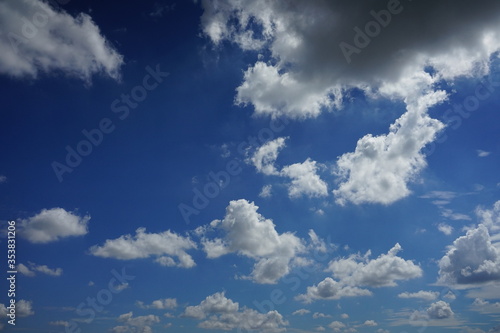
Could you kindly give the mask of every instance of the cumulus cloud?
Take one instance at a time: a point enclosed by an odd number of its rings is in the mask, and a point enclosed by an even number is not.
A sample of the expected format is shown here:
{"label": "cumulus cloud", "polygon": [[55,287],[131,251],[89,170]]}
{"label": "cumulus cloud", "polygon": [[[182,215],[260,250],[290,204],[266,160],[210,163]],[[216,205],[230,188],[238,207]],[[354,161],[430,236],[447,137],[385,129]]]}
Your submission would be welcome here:
{"label": "cumulus cloud", "polygon": [[363,326],[370,326],[368,327],[378,326],[377,322],[373,320],[366,320],[363,324]]}
{"label": "cumulus cloud", "polygon": [[[22,299],[16,301],[16,316],[19,317],[26,317],[31,316],[35,314],[32,307],[33,302]],[[0,304],[0,318],[2,318],[7,317],[8,311],[6,305],[2,304]]]}
{"label": "cumulus cloud", "polygon": [[343,323],[339,321],[333,321],[327,326],[330,328],[335,332],[340,332],[341,330],[342,329],[346,327],[347,326]]}
{"label": "cumulus cloud", "polygon": [[54,276],[56,277],[61,275],[63,271],[61,268],[58,268],[52,269],[45,265],[37,265],[31,262],[28,262],[28,266],[24,265],[25,264],[20,263],[17,267],[18,272],[26,276],[32,277],[36,275],[36,271],[50,276]]}
{"label": "cumulus cloud", "polygon": [[467,286],[468,285],[478,285],[500,280],[500,251],[492,242],[488,229],[484,224],[480,224],[477,228],[471,229],[467,231],[466,235],[457,238],[448,249],[447,253],[443,256],[439,262],[439,276],[438,283],[445,285]]}
{"label": "cumulus cloud", "polygon": [[174,266],[186,268],[190,268],[196,265],[192,257],[186,251],[197,248],[195,243],[188,237],[181,236],[169,230],[159,233],[147,233],[145,228],[138,228],[134,237],[129,234],[120,236],[119,238],[106,240],[102,246],[94,245],[89,250],[92,255],[105,258],[113,258],[122,260],[126,260],[142,258],[147,258],[152,256],[156,257],[155,261],[161,265],[166,266]]}
{"label": "cumulus cloud", "polygon": [[438,301],[436,302],[431,304],[431,305],[426,311],[430,319],[444,319],[449,318],[454,316],[454,314],[449,304],[443,301]]}
{"label": "cumulus cloud", "polygon": [[438,230],[444,234],[447,235],[451,235],[451,234],[453,231],[453,227],[445,223],[440,223],[438,226]]}
{"label": "cumulus cloud", "polygon": [[[285,3],[260,0],[237,2],[227,0],[203,1],[204,12],[201,21],[204,34],[217,46],[227,40],[245,50],[256,50],[269,55],[269,59],[259,59],[245,71],[242,84],[237,88],[236,103],[252,104],[256,114],[284,115],[296,118],[315,117],[324,109],[339,107],[343,91],[351,87],[371,89],[381,86],[386,82],[396,82],[410,71],[424,69],[426,65],[434,67],[437,75],[448,80],[460,75],[469,75],[485,69],[490,55],[500,48],[500,42],[495,33],[498,29],[498,3],[491,1],[471,9],[465,1],[438,0],[427,6],[420,3],[401,3],[395,10],[388,25],[364,47],[360,48],[352,55],[346,56],[341,47],[342,43],[355,46],[356,27],[363,31],[369,21],[377,22],[372,14],[387,9],[387,1],[380,0],[351,3],[342,1],[318,1],[314,2],[297,0]],[[454,7],[453,14],[449,9]]]}
{"label": "cumulus cloud", "polygon": [[[299,119],[318,116],[323,110],[340,109],[345,96],[354,88],[362,89],[368,98],[383,98],[402,101],[406,104],[406,112],[390,126],[389,133],[377,136],[369,134],[359,139],[355,150],[339,157],[337,164],[338,189],[334,190],[337,203],[369,203],[390,204],[411,194],[408,184],[416,180],[426,164],[423,148],[434,140],[444,124],[428,115],[429,108],[445,101],[449,94],[437,88],[442,81],[452,82],[459,77],[478,77],[489,72],[491,55],[500,50],[500,39],[495,32],[500,28],[498,9],[500,5],[492,0],[470,9],[466,1],[437,0],[430,5],[415,2],[397,3],[391,16],[387,9],[387,1],[358,1],[354,4],[343,1],[310,1],[296,0],[283,3],[260,0],[244,1],[217,0],[203,2],[204,13],[201,20],[203,33],[215,44],[220,46],[225,41],[232,43],[244,50],[258,50],[262,56],[245,71],[235,99],[237,104],[252,105],[256,115],[284,116]],[[359,33],[371,22],[382,30],[373,39],[365,35],[367,45],[355,46],[360,40]],[[375,17],[388,14],[392,17],[386,27],[381,27]],[[351,45],[355,51],[351,54],[341,46]],[[420,22],[427,22],[423,28]]]}
{"label": "cumulus cloud", "polygon": [[296,198],[305,195],[309,197],[322,197],[328,195],[327,184],[321,179],[317,173],[318,170],[317,163],[308,158],[307,160],[302,163],[297,163],[287,166],[282,169],[281,174],[292,179],[291,183],[288,186],[288,193],[291,198]]}
{"label": "cumulus cloud", "polygon": [[111,331],[117,333],[128,332],[153,333],[151,326],[155,324],[160,322],[159,316],[153,315],[148,315],[133,317],[133,312],[129,312],[118,316],[117,321],[122,323],[122,325],[116,326],[111,329]]}
{"label": "cumulus cloud", "polygon": [[279,173],[274,164],[278,156],[279,151],[286,146],[285,142],[286,138],[281,137],[274,140],[268,142],[264,144],[257,149],[253,155],[249,160],[255,167],[257,171],[266,175],[278,175]]}
{"label": "cumulus cloud", "polygon": [[91,219],[89,215],[81,217],[73,213],[67,211],[62,208],[53,208],[51,209],[44,209],[39,213],[27,219],[22,219],[19,223],[19,235],[32,243],[47,243],[56,241],[67,237],[87,235],[88,229],[87,223]]}
{"label": "cumulus cloud", "polygon": [[422,269],[410,260],[406,260],[396,255],[402,248],[398,243],[394,247],[389,250],[387,254],[383,254],[375,259],[369,259],[371,252],[369,251],[365,256],[353,255],[345,259],[333,260],[329,265],[329,270],[333,272],[334,277],[343,281],[350,285],[354,285],[374,287],[393,286],[397,285],[396,281],[401,280],[408,280],[422,276]]}
{"label": "cumulus cloud", "polygon": [[205,236],[201,241],[208,258],[216,258],[229,253],[236,253],[257,260],[250,277],[254,282],[271,284],[290,272],[291,261],[301,252],[305,251],[305,247],[299,238],[289,232],[278,234],[271,219],[267,219],[257,212],[258,207],[252,202],[242,199],[235,201],[231,201],[226,209],[224,220],[215,220],[209,226],[215,230],[222,233],[222,237],[210,239]]}
{"label": "cumulus cloud", "polygon": [[27,77],[35,78],[41,73],[61,72],[67,75],[89,82],[93,74],[105,74],[115,79],[119,79],[119,70],[123,62],[123,57],[113,48],[89,15],[80,12],[75,18],[60,8],[53,8],[48,2],[37,0],[20,1],[9,0],[0,2],[0,27],[5,33],[0,35],[0,44],[3,51],[0,57],[0,73],[19,78]]}
{"label": "cumulus cloud", "polygon": [[313,314],[313,318],[315,319],[322,318],[330,318],[331,316],[332,315],[323,314],[325,313],[316,312]]}
{"label": "cumulus cloud", "polygon": [[373,294],[369,290],[351,286],[346,285],[337,281],[336,281],[329,277],[328,277],[316,285],[311,286],[307,287],[307,290],[305,294],[298,295],[295,299],[302,301],[306,303],[310,303],[315,300],[319,300],[323,299],[330,300],[335,300],[346,297],[370,296]]}
{"label": "cumulus cloud", "polygon": [[415,298],[424,300],[429,301],[435,300],[439,295],[439,292],[435,292],[427,291],[420,290],[419,292],[413,293],[404,292],[399,294],[398,297],[401,298],[407,299],[411,298]]}
{"label": "cumulus cloud", "polygon": [[205,329],[228,330],[232,330],[236,328],[244,330],[252,330],[278,332],[284,331],[288,323],[276,310],[265,313],[260,313],[252,309],[244,308],[240,309],[239,304],[225,297],[224,291],[208,296],[199,305],[186,307],[183,316],[196,319],[203,320],[197,326]]}
{"label": "cumulus cloud", "polygon": [[[281,137],[264,144],[256,150],[252,157],[248,159],[256,168],[258,172],[265,174],[290,178],[291,182],[287,184],[289,197],[294,198],[303,196],[314,197],[328,196],[327,184],[322,180],[318,174],[318,163],[308,158],[302,163],[297,163],[283,167],[281,171],[276,168],[275,163],[278,156],[279,152],[285,145],[286,138]],[[271,185],[267,185],[263,187],[259,196],[263,197],[267,197],[271,196]]]}
{"label": "cumulus cloud", "polygon": [[154,300],[151,304],[147,305],[143,302],[138,300],[137,304],[140,308],[147,309],[175,309],[177,306],[177,300],[174,298],[165,298],[167,299],[162,299]]}
{"label": "cumulus cloud", "polygon": [[479,298],[476,298],[472,304],[470,308],[472,309],[470,310],[476,311],[483,314],[500,314],[500,302],[496,302],[492,303],[483,299]]}
{"label": "cumulus cloud", "polygon": [[446,96],[444,92],[430,92],[412,102],[408,102],[407,111],[390,126],[390,133],[377,136],[369,134],[358,140],[355,151],[344,154],[338,158],[336,174],[339,178],[340,183],[337,189],[333,191],[336,198],[336,202],[343,205],[350,201],[355,204],[370,203],[390,204],[409,195],[408,183],[416,178],[419,173],[426,165],[425,155],[421,152],[425,145],[433,141],[436,135],[444,126],[440,121],[430,118],[426,112],[429,107],[443,101]]}
{"label": "cumulus cloud", "polygon": [[405,260],[396,254],[403,248],[397,243],[387,254],[383,254],[375,259],[370,259],[371,252],[369,251],[363,256],[355,254],[348,257],[331,261],[327,270],[333,272],[333,278],[329,277],[326,278],[318,284],[308,287],[306,293],[296,297],[296,299],[308,303],[318,299],[329,299],[333,300],[345,297],[368,296],[372,295],[371,291],[362,287],[373,287],[396,286],[398,280],[407,280],[419,277],[423,274],[421,268],[410,260]]}

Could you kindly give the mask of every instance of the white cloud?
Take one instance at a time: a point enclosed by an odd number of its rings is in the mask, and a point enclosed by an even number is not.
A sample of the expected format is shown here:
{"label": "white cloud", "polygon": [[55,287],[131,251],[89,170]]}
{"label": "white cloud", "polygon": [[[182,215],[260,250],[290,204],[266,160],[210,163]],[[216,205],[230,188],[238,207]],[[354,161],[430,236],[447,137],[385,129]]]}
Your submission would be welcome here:
{"label": "white cloud", "polygon": [[372,252],[368,251],[363,257],[357,254],[344,258],[331,261],[327,270],[332,272],[335,279],[328,277],[323,280],[319,284],[307,287],[307,293],[296,296],[296,299],[308,303],[318,299],[328,299],[333,300],[345,297],[371,296],[372,292],[367,289],[359,288],[364,286],[371,287],[396,286],[398,280],[407,280],[419,277],[423,274],[421,268],[410,260],[405,260],[396,254],[402,249],[398,243],[386,254],[382,254],[377,259],[368,259]]}
{"label": "white cloud", "polygon": [[144,302],[140,301],[137,302],[138,306],[145,309],[175,309],[177,306],[177,300],[174,298],[164,298],[166,299],[161,299],[155,300],[150,304],[145,306]]}
{"label": "white cloud", "polygon": [[[29,301],[21,299],[16,301],[16,316],[19,317],[26,317],[34,315],[35,313],[32,308],[32,301]],[[2,304],[0,304],[0,318],[6,317],[8,313],[8,311],[6,305]]]}
{"label": "white cloud", "polygon": [[[248,68],[237,91],[236,103],[253,104],[256,114],[284,115],[295,118],[315,117],[324,109],[338,108],[342,97],[343,88],[358,87],[368,90],[376,88],[386,82],[396,83],[410,71],[421,70],[426,66],[433,66],[436,75],[449,81],[460,75],[466,76],[484,72],[488,66],[489,56],[500,48],[500,41],[495,33],[498,29],[498,4],[491,0],[480,8],[470,9],[466,1],[453,2],[454,10],[452,14],[448,10],[448,1],[440,0],[426,5],[414,3],[400,4],[399,13],[391,16],[391,27],[382,30],[367,47],[358,48],[358,52],[346,57],[339,46],[343,43],[354,44],[355,26],[363,28],[367,22],[375,20],[369,12],[387,9],[387,1],[360,1],[353,3],[340,1],[316,2],[295,0],[287,3],[269,2],[263,0],[241,1],[218,0],[203,2],[204,13],[201,20],[203,31],[216,46],[227,40],[245,50],[253,49],[270,55],[266,62],[261,58]],[[431,32],[422,34],[414,26],[421,26],[420,22],[426,22],[425,30]]]}
{"label": "white cloud", "polygon": [[486,157],[490,155],[492,153],[490,152],[489,152],[481,150],[477,150],[476,152],[477,152],[478,157]]}
{"label": "white cloud", "polygon": [[281,137],[274,140],[267,142],[257,149],[253,155],[249,160],[255,167],[257,171],[262,173],[266,175],[278,175],[279,173],[276,168],[274,164],[278,156],[279,151],[286,146],[285,142],[286,138]]}
{"label": "white cloud", "polygon": [[390,132],[384,135],[374,136],[369,134],[358,140],[355,152],[346,153],[338,158],[336,175],[340,178],[339,188],[333,191],[337,203],[343,205],[349,201],[355,204],[370,203],[390,204],[409,195],[408,183],[415,180],[420,171],[426,166],[425,156],[421,152],[425,145],[433,141],[436,135],[444,126],[440,121],[430,118],[426,113],[428,108],[444,100],[447,95],[442,91],[425,93],[422,97],[408,98],[407,105],[407,111],[394,123],[390,127]]}
{"label": "white cloud", "polygon": [[270,311],[267,313],[260,313],[252,309],[245,308],[240,309],[238,303],[226,298],[224,292],[220,292],[209,296],[198,305],[194,306],[188,306],[185,310],[183,316],[201,320],[206,319],[198,324],[199,327],[207,329],[226,330],[232,330],[236,328],[243,330],[256,330],[263,331],[280,332],[285,330],[284,326],[288,325],[288,322],[283,319],[282,315],[275,311]]}
{"label": "white cloud", "polygon": [[7,181],[7,177],[3,175],[0,175],[0,184],[3,183]]}
{"label": "white cloud", "polygon": [[19,272],[20,273],[24,275],[32,277],[36,275],[35,271],[36,272],[39,272],[47,275],[54,276],[56,277],[61,275],[63,271],[61,268],[58,268],[52,269],[45,265],[37,265],[31,262],[28,262],[28,266],[24,265],[25,264],[20,263],[17,268]]}
{"label": "white cloud", "polygon": [[322,318],[331,318],[331,315],[326,314],[318,312],[316,312],[313,314],[313,318],[315,319]]}
{"label": "white cloud", "polygon": [[453,227],[445,223],[440,223],[438,226],[438,230],[444,234],[447,235],[451,235],[451,234],[453,231],[454,230]]}
{"label": "white cloud", "polygon": [[375,322],[377,321],[371,320],[366,320],[363,324],[363,326],[367,326],[372,327],[377,326],[379,325]]}
{"label": "white cloud", "polygon": [[341,313],[341,318],[346,319],[350,318],[349,317],[349,315],[345,313],[343,313],[342,315]]}
{"label": "white cloud", "polygon": [[322,197],[328,195],[327,184],[321,179],[317,173],[318,169],[316,161],[308,159],[302,163],[297,163],[287,166],[282,169],[281,174],[292,179],[292,180],[288,187],[288,193],[291,198],[296,198],[305,195],[309,197]]}
{"label": "white cloud", "polygon": [[387,254],[383,254],[375,259],[369,259],[370,251],[365,256],[353,255],[345,259],[333,260],[329,265],[329,270],[333,272],[333,276],[349,285],[377,287],[390,286],[397,286],[396,281],[401,280],[408,280],[422,276],[422,269],[410,260],[405,260],[396,254],[403,249],[397,244],[389,250]]}
{"label": "white cloud", "polygon": [[190,268],[196,265],[192,257],[185,251],[196,248],[196,244],[188,237],[181,236],[169,230],[159,233],[146,233],[146,228],[137,228],[135,236],[128,235],[123,235],[116,239],[109,239],[101,246],[95,245],[90,248],[90,253],[95,256],[125,260],[141,258],[146,258],[152,256],[157,256],[155,261],[164,266],[174,266],[186,268]]}
{"label": "white cloud", "polygon": [[54,208],[50,209],[44,209],[38,214],[27,219],[20,220],[18,234],[32,243],[47,243],[56,241],[62,238],[74,236],[81,236],[87,234],[88,230],[87,224],[90,219],[88,215],[81,217],[73,213],[67,211],[61,208]]}
{"label": "white cloud", "polygon": [[500,231],[500,200],[493,204],[493,206],[490,210],[479,206],[476,210],[476,216],[480,219],[481,223],[485,225],[489,230],[496,233],[496,232]]}
{"label": "white cloud", "polygon": [[310,303],[315,300],[322,299],[331,300],[335,300],[347,297],[369,296],[373,295],[369,290],[356,287],[349,286],[342,283],[336,281],[329,277],[327,277],[317,285],[309,286],[305,294],[298,295],[296,298],[297,300],[302,301],[306,303]]}
{"label": "white cloud", "polygon": [[151,326],[155,324],[160,322],[160,318],[155,315],[148,315],[133,317],[133,312],[129,312],[119,316],[116,320],[124,325],[116,326],[110,330],[115,333],[127,332],[148,333],[152,333],[152,329]]}
{"label": "white cloud", "polygon": [[443,301],[438,301],[436,302],[431,304],[431,305],[426,311],[430,319],[444,319],[449,318],[454,316],[454,314],[449,304]]}
{"label": "white cloud", "polygon": [[472,304],[471,306],[471,310],[476,311],[482,314],[500,314],[500,302],[496,302],[492,303],[483,299],[479,298],[476,298]]}
{"label": "white cloud", "polygon": [[398,297],[401,298],[406,298],[404,299],[413,298],[422,299],[427,301],[431,301],[436,299],[439,295],[439,292],[435,292],[427,291],[420,290],[419,292],[413,293],[404,292],[399,294]]}
{"label": "white cloud", "polygon": [[310,310],[304,309],[300,309],[295,311],[291,314],[294,315],[303,315],[311,312]]}
{"label": "white cloud", "polygon": [[487,227],[481,223],[477,228],[468,230],[465,236],[458,237],[448,249],[447,253],[443,256],[439,262],[439,276],[438,283],[446,285],[454,285],[458,286],[477,285],[500,280],[500,250],[493,245]]}
{"label": "white cloud", "polygon": [[346,327],[347,326],[343,323],[339,321],[333,321],[327,326],[330,328],[335,332],[340,332],[341,330],[342,329]]}
{"label": "white cloud", "polygon": [[260,193],[259,192],[259,197],[264,198],[268,198],[272,196],[272,185],[266,185],[264,186],[263,186]]}
{"label": "white cloud", "polygon": [[289,272],[292,260],[298,253],[303,252],[305,248],[300,239],[288,232],[280,234],[276,231],[272,220],[265,218],[257,212],[258,207],[252,202],[243,199],[235,201],[231,201],[226,209],[226,214],[223,220],[216,220],[211,223],[211,227],[223,233],[223,237],[211,239],[204,237],[202,241],[203,248],[209,258],[216,258],[229,253],[236,253],[253,259],[257,261],[251,274],[251,279],[258,283],[274,283]]}
{"label": "white cloud", "polygon": [[8,0],[0,2],[0,29],[6,32],[0,36],[0,46],[3,51],[0,57],[0,73],[20,78],[25,77],[35,78],[41,73],[60,72],[89,82],[93,74],[105,74],[115,79],[119,79],[119,70],[124,58],[113,48],[89,15],[82,13],[74,17],[63,10],[53,8],[46,2],[38,0],[19,1],[13,0]]}

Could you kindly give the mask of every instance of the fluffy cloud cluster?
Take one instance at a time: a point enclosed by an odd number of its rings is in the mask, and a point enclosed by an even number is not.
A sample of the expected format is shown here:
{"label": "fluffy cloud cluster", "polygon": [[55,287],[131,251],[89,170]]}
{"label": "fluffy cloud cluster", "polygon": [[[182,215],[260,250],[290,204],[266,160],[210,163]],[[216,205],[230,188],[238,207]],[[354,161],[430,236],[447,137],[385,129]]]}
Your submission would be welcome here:
{"label": "fluffy cloud cluster", "polygon": [[62,274],[63,270],[60,268],[52,269],[45,265],[37,265],[31,262],[28,262],[28,266],[24,265],[25,264],[20,263],[17,267],[18,272],[22,274],[30,277],[34,277],[36,275],[36,271],[50,276],[59,276]]}
{"label": "fluffy cloud cluster", "polygon": [[451,308],[449,304],[443,301],[438,301],[436,302],[431,304],[431,305],[426,311],[430,319],[444,319],[449,318],[454,316],[454,313]]}
{"label": "fluffy cloud cluster", "polygon": [[477,286],[500,281],[500,249],[499,245],[500,237],[500,200],[493,204],[491,210],[480,206],[475,210],[480,223],[477,227],[469,229],[466,234],[457,238],[448,248],[447,253],[443,256],[439,262],[439,274],[438,283],[445,285],[452,285],[458,287],[462,287]]}
{"label": "fluffy cloud cluster", "polygon": [[466,235],[460,237],[455,240],[446,253],[439,262],[439,283],[449,285],[477,285],[500,280],[500,249],[493,244],[487,227],[481,223],[477,228],[473,229],[467,231]]}
{"label": "fluffy cloud cluster", "polygon": [[267,142],[257,149],[253,155],[250,159],[251,163],[254,165],[258,172],[262,173],[266,175],[278,175],[279,173],[274,164],[278,156],[279,151],[286,145],[285,142],[286,138],[281,137]]}
{"label": "fluffy cloud cluster", "polygon": [[224,292],[220,292],[209,296],[198,305],[186,307],[183,316],[203,320],[198,326],[205,329],[226,330],[231,330],[235,329],[244,330],[254,330],[264,332],[279,332],[284,331],[288,322],[283,319],[282,315],[275,311],[270,311],[266,313],[260,313],[252,309],[244,308],[240,309],[238,303],[226,298]]}
{"label": "fluffy cloud cluster", "polygon": [[320,197],[328,195],[327,184],[321,179],[317,173],[318,169],[316,161],[308,159],[302,163],[297,163],[287,166],[282,169],[281,174],[292,179],[288,187],[288,192],[290,197],[293,198],[299,197],[303,195],[310,197]]}
{"label": "fluffy cloud cluster", "polygon": [[388,25],[364,46],[348,57],[344,53],[340,45],[345,42],[355,47],[355,26],[362,30],[368,22],[375,21],[373,14],[387,9],[387,1],[382,0],[351,3],[339,0],[314,2],[299,0],[289,1],[285,3],[260,0],[244,1],[217,0],[203,2],[204,13],[201,19],[203,32],[216,45],[228,40],[244,50],[257,50],[270,55],[269,61],[260,59],[246,70],[242,83],[237,89],[236,103],[253,104],[256,114],[283,115],[295,118],[315,117],[323,110],[339,106],[343,90],[353,86],[368,90],[379,87],[387,82],[396,82],[410,71],[423,70],[427,65],[435,68],[436,74],[445,79],[451,79],[459,75],[472,75],[475,69],[484,69],[492,53],[500,49],[500,41],[495,32],[499,28],[498,12],[499,4],[491,0],[471,10],[466,1],[439,0],[427,5],[419,3],[399,3],[396,14],[392,14]]}
{"label": "fluffy cloud cluster", "polygon": [[272,284],[285,275],[290,271],[291,262],[298,254],[306,249],[300,239],[291,233],[287,232],[279,234],[276,230],[272,220],[265,218],[257,212],[258,208],[254,203],[243,200],[231,201],[226,209],[224,220],[214,220],[209,227],[222,233],[224,237],[211,239],[204,237],[201,242],[208,258],[216,258],[229,253],[236,253],[256,260],[251,276],[255,282]]}
{"label": "fluffy cloud cluster", "polygon": [[344,259],[340,259],[330,262],[328,270],[332,272],[335,279],[328,277],[318,284],[307,288],[306,294],[300,295],[296,298],[305,302],[310,302],[316,299],[339,299],[343,297],[368,296],[372,295],[371,291],[359,287],[363,286],[370,287],[397,286],[396,281],[413,279],[421,276],[422,272],[421,268],[410,260],[405,260],[396,254],[402,249],[398,243],[386,254],[382,254],[377,259],[369,259],[370,251],[364,256],[356,254]]}
{"label": "fluffy cloud cluster", "polygon": [[90,253],[95,256],[125,260],[141,258],[156,257],[155,261],[161,265],[166,266],[174,266],[188,268],[195,266],[194,260],[186,251],[197,248],[195,243],[188,237],[181,236],[169,230],[159,233],[147,233],[145,228],[137,228],[135,237],[129,234],[120,236],[119,238],[106,240],[102,246],[95,245],[90,248]]}
{"label": "fluffy cloud cluster", "polygon": [[[318,169],[317,162],[309,158],[302,163],[297,163],[283,167],[281,171],[278,171],[275,164],[279,151],[286,146],[285,142],[286,138],[281,137],[274,140],[267,142],[257,149],[249,160],[255,167],[257,171],[267,175],[271,175],[284,177],[292,179],[288,186],[288,193],[290,198],[296,198],[304,195],[310,197],[320,197],[328,195],[327,185],[320,177],[317,173]],[[270,196],[270,187],[262,190],[262,197]]]}
{"label": "fluffy cloud cluster", "polygon": [[159,317],[154,315],[149,315],[133,317],[133,312],[131,312],[120,315],[117,320],[123,324],[112,328],[111,331],[115,333],[137,332],[144,333],[151,333],[153,332],[151,327],[152,325],[160,322]]}
{"label": "fluffy cloud cluster", "polygon": [[296,299],[302,301],[306,303],[310,303],[314,300],[320,299],[335,300],[346,297],[368,296],[372,295],[371,291],[364,289],[347,285],[341,282],[338,282],[329,277],[328,277],[316,285],[307,287],[307,291],[306,294],[297,295]]}
{"label": "fluffy cloud cluster", "polygon": [[401,245],[397,244],[389,250],[387,254],[383,254],[375,259],[369,259],[371,252],[369,251],[365,256],[353,255],[345,259],[341,259],[330,262],[328,270],[332,271],[334,277],[351,285],[357,285],[373,287],[396,286],[396,281],[401,280],[408,280],[422,276],[422,269],[410,260],[406,260],[398,256],[397,253],[402,250]]}
{"label": "fluffy cloud cluster", "polygon": [[88,230],[87,224],[90,219],[90,216],[81,217],[73,213],[67,211],[61,208],[54,208],[50,209],[44,209],[39,213],[27,219],[20,220],[18,234],[32,243],[47,243],[56,241],[62,238],[74,236],[81,236],[87,234]]}
{"label": "fluffy cloud cluster", "polygon": [[[21,317],[25,317],[33,315],[35,313],[32,308],[32,301],[27,301],[22,299],[17,301],[16,302],[16,316]],[[8,313],[7,307],[3,304],[0,304],[0,318],[6,318]]]}
{"label": "fluffy cloud cluster", "polygon": [[432,92],[425,95],[412,104],[408,102],[407,111],[390,126],[390,132],[384,135],[374,136],[369,134],[358,140],[355,151],[341,155],[337,162],[337,169],[336,173],[340,182],[338,189],[332,191],[336,197],[336,202],[343,205],[347,202],[351,202],[355,204],[370,203],[390,204],[409,195],[408,183],[413,180],[426,165],[425,157],[422,151],[425,145],[433,141],[436,135],[444,126],[440,121],[430,118],[427,114],[427,108],[444,100],[446,96],[444,92]]}
{"label": "fluffy cloud cluster", "polygon": [[45,1],[35,0],[21,1],[7,0],[0,3],[0,29],[6,33],[0,34],[0,44],[2,51],[0,58],[0,73],[16,77],[36,77],[40,73],[48,73],[56,71],[81,79],[88,82],[93,74],[102,73],[115,79],[119,79],[119,70],[124,58],[115,50],[101,33],[99,28],[87,14],[81,13],[77,16],[73,17],[63,10],[54,8]]}
{"label": "fluffy cloud cluster", "polygon": [[[242,1],[218,0],[203,2],[204,13],[201,20],[203,32],[216,46],[228,41],[245,50],[255,50],[270,56],[262,56],[245,71],[241,85],[237,88],[236,103],[253,105],[256,115],[284,116],[299,119],[318,116],[322,111],[341,107],[344,96],[353,88],[362,89],[369,98],[386,98],[404,101],[407,111],[389,127],[389,133],[376,136],[369,134],[359,139],[355,151],[340,156],[337,164],[338,188],[334,192],[338,203],[372,203],[389,204],[410,195],[409,183],[417,178],[426,163],[422,149],[434,140],[437,134],[444,126],[441,122],[428,116],[429,108],[446,100],[447,92],[437,90],[436,85],[443,81],[452,82],[459,77],[485,75],[489,69],[491,55],[500,50],[500,39],[496,33],[500,27],[499,13],[500,3],[490,0],[471,9],[466,1],[437,0],[431,4],[395,2],[394,14],[387,11],[388,4],[386,0],[349,2],[341,1],[313,1],[295,0],[284,3],[260,0]],[[366,45],[360,46],[358,31],[364,31],[370,22],[378,25],[376,17],[387,15],[391,16],[375,36],[367,36]],[[352,52],[347,52],[340,46],[350,44]]]}

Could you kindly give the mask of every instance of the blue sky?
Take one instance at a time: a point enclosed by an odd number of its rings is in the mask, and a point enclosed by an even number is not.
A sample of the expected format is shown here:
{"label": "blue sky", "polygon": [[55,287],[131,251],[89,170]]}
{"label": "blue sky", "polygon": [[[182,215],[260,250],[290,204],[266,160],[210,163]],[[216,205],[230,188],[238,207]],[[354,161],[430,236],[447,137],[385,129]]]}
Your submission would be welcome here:
{"label": "blue sky", "polygon": [[9,332],[195,332],[218,331],[247,332],[445,332],[492,333],[500,331],[500,142],[499,2],[486,0],[472,6],[465,1],[440,0],[426,5],[409,1],[360,1],[348,4],[340,1],[156,1],[130,2],[7,0],[0,3],[0,84],[2,95],[0,134],[3,150],[0,166],[0,220],[3,232],[0,240],[7,262],[7,221],[16,221],[16,326],[8,324],[8,281],[1,282],[0,329]]}

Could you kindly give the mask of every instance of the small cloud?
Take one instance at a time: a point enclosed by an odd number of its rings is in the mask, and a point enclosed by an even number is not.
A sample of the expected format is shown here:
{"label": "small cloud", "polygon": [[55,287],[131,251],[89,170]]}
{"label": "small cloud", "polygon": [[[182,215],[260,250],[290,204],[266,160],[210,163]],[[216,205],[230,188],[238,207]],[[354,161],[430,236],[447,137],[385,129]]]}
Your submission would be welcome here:
{"label": "small cloud", "polygon": [[363,324],[363,326],[367,326],[371,327],[378,326],[378,324],[373,320],[366,320]]}
{"label": "small cloud", "polygon": [[476,150],[478,157],[486,157],[490,155],[492,153],[490,152],[489,152],[481,150]]}
{"label": "small cloud", "polygon": [[318,312],[316,312],[313,314],[313,318],[315,319],[322,318],[331,318],[332,316],[330,315]]}
{"label": "small cloud", "polygon": [[259,197],[264,198],[268,198],[272,196],[272,192],[271,194],[272,189],[272,185],[267,185],[263,186],[260,193],[259,192]]}
{"label": "small cloud", "polygon": [[88,284],[88,286],[93,286],[94,284],[94,282],[93,281],[89,281]]}
{"label": "small cloud", "polygon": [[295,311],[291,314],[294,315],[303,315],[309,313],[310,313],[310,311],[306,309],[300,309]]}
{"label": "small cloud", "polygon": [[342,315],[341,313],[341,318],[344,319],[348,319],[349,317],[349,315],[345,313],[343,313]]}
{"label": "small cloud", "polygon": [[28,266],[25,265],[21,263],[17,266],[18,272],[26,276],[33,277],[37,274],[35,273],[38,272],[51,276],[55,276],[56,277],[61,275],[63,271],[61,268],[52,269],[45,265],[37,265],[31,262],[28,262]]}
{"label": "small cloud", "polygon": [[453,231],[454,230],[453,227],[445,223],[440,223],[438,226],[438,230],[446,235],[451,235],[451,234]]}
{"label": "small cloud", "polygon": [[7,177],[3,175],[0,175],[0,184],[3,183],[7,181]]}

